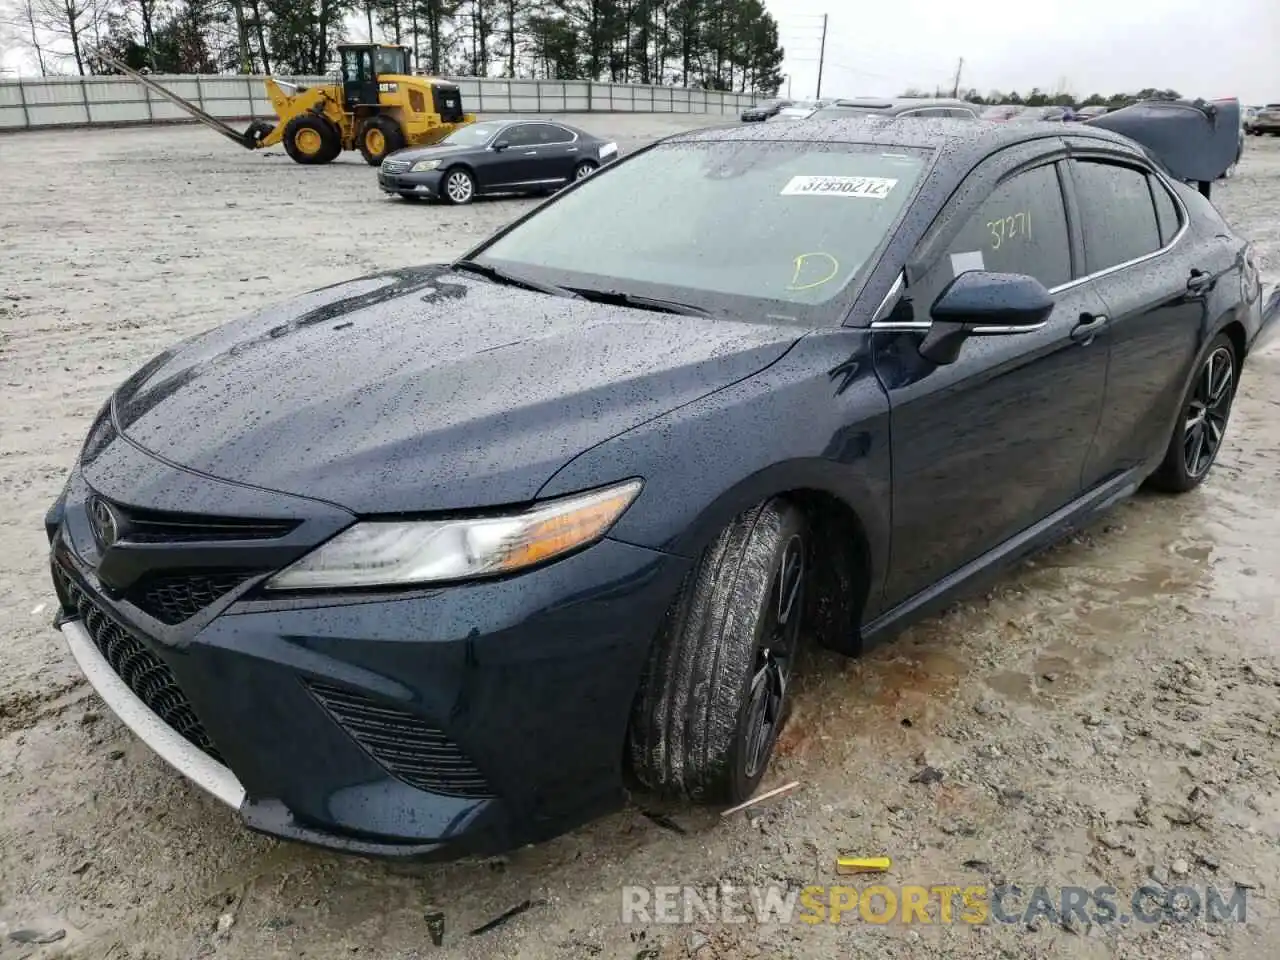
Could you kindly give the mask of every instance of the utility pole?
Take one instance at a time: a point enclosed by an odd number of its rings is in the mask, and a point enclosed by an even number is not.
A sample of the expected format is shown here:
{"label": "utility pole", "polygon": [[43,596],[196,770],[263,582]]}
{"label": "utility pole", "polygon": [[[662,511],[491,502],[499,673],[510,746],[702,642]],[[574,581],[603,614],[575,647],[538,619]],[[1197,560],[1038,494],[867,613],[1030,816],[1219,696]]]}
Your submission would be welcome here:
{"label": "utility pole", "polygon": [[960,83],[962,71],[964,63],[964,58],[960,57],[955,76],[952,92],[952,98],[959,98]]}
{"label": "utility pole", "polygon": [[822,80],[825,52],[825,41],[827,33],[828,18],[828,14],[823,14],[822,36],[820,50],[817,84],[815,99],[821,99]]}

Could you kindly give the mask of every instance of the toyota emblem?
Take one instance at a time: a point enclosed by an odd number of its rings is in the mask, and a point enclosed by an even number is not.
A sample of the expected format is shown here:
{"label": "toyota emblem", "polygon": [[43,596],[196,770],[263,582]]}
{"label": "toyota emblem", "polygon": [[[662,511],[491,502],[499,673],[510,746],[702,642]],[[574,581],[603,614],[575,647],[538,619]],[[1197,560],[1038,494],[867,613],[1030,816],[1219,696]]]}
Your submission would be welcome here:
{"label": "toyota emblem", "polygon": [[88,512],[94,536],[102,548],[109,548],[116,542],[119,536],[119,523],[114,511],[106,501],[96,496],[89,501]]}

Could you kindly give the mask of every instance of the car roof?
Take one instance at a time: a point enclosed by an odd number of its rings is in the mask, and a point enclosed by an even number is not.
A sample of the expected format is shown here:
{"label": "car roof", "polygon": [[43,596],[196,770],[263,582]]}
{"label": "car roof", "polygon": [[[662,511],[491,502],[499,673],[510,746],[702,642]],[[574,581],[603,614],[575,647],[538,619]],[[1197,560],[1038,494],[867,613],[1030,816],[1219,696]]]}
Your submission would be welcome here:
{"label": "car roof", "polygon": [[973,104],[956,98],[863,98],[840,98],[829,104],[830,107],[839,108],[888,111],[937,107],[959,107],[973,110],[978,108]]}
{"label": "car roof", "polygon": [[[1014,125],[981,120],[942,118],[900,118],[889,116],[862,115],[853,117],[792,124],[719,126],[683,132],[666,138],[662,142],[738,142],[759,141],[813,145],[836,145],[840,144],[923,149],[935,151],[949,163],[969,169],[994,152],[1019,143],[1064,137],[1062,124],[1049,122]],[[1145,156],[1144,151],[1132,140],[1102,128],[1082,125],[1070,129],[1070,135],[1124,148],[1128,153]]]}
{"label": "car roof", "polygon": [[545,123],[555,125],[574,132],[580,137],[592,137],[593,135],[574,125],[553,117],[535,116],[519,116],[476,121],[476,125],[492,125],[502,129],[519,124],[532,123]]}

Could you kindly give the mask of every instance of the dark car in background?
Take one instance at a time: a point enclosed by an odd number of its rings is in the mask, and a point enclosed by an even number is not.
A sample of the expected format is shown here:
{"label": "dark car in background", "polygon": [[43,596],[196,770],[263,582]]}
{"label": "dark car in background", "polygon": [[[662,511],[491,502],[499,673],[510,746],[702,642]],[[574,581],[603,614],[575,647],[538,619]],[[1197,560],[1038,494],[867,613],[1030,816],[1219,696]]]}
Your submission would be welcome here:
{"label": "dark car in background", "polygon": [[106,401],[45,520],[61,633],[96,692],[141,739],[256,831],[363,854],[427,858],[494,852],[554,835],[623,803],[627,783],[709,804],[737,803],[758,788],[786,719],[800,643],[812,640],[852,655],[1095,516],[1144,483],[1186,492],[1204,481],[1222,444],[1240,374],[1263,324],[1254,251],[1183,178],[1221,128],[1174,116],[1189,127],[1159,163],[1137,142],[1104,129],[945,121],[782,123],[766,138],[749,126],[693,131],[665,139],[560,192],[450,263],[394,270],[329,286],[179,343],[132,374]]}
{"label": "dark car in background", "polygon": [[744,122],[759,122],[767,120],[785,108],[791,106],[792,101],[787,99],[769,99],[753,105],[742,111],[740,119]]}
{"label": "dark car in background", "polygon": [[865,116],[972,119],[979,117],[979,107],[962,100],[945,98],[903,98],[897,99],[852,98],[838,100],[818,110],[812,115],[814,119],[837,119],[860,115]]}
{"label": "dark car in background", "polygon": [[546,192],[587,176],[619,155],[617,145],[560,121],[533,119],[483,121],[460,128],[435,145],[402,150],[388,156],[379,167],[378,178],[380,190],[409,199],[438,199],[453,204],[469,204],[477,195]]}

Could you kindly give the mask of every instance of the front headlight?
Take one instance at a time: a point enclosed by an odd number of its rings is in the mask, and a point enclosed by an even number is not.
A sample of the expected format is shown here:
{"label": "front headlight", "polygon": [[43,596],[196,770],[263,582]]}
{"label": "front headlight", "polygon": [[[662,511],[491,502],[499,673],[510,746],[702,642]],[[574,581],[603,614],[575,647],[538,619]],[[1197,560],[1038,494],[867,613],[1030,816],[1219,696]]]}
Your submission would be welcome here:
{"label": "front headlight", "polygon": [[410,172],[427,172],[438,168],[441,161],[438,159],[418,160],[411,168]]}
{"label": "front headlight", "polygon": [[551,501],[517,513],[483,517],[427,521],[370,521],[357,523],[268,580],[264,587],[273,590],[303,590],[423,584],[504,575],[554,558],[599,540],[639,494],[643,481],[634,479],[612,486]]}

